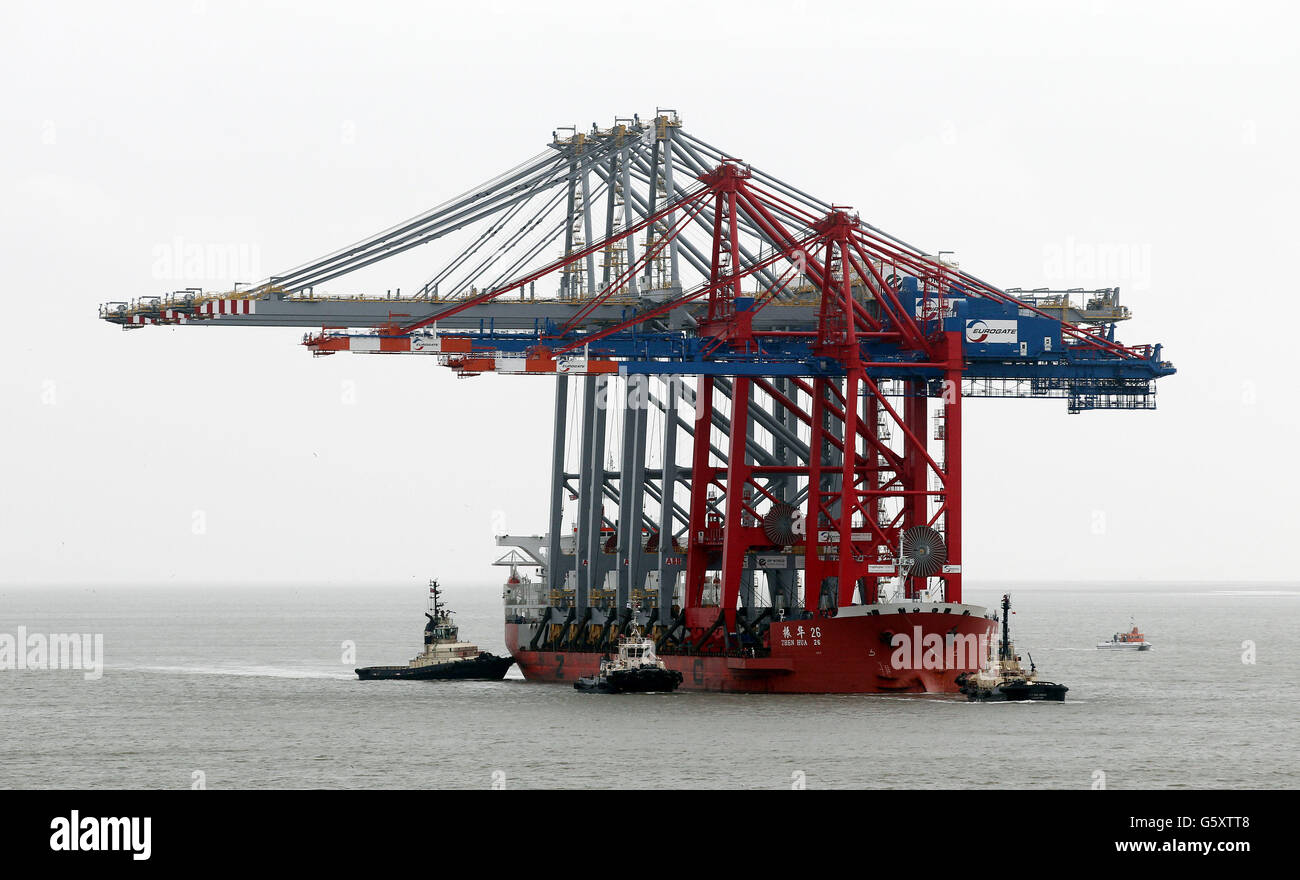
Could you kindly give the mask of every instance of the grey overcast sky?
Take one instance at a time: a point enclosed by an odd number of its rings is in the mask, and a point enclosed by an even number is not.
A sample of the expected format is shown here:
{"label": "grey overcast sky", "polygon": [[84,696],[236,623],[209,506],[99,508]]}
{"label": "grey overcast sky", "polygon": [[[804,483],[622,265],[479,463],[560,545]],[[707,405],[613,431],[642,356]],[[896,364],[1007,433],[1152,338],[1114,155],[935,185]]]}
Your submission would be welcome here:
{"label": "grey overcast sky", "polygon": [[[1296,12],[1285,3],[725,3],[584,4],[518,3],[9,2],[0,11],[3,287],[6,344],[0,350],[0,584],[278,581],[339,583],[439,576],[473,582],[494,581],[492,528],[543,531],[550,430],[550,382],[492,376],[463,381],[419,358],[308,357],[296,331],[153,327],[129,334],[97,320],[97,304],[191,286],[219,289],[301,263],[435,204],[543,150],[553,130],[673,107],[691,132],[928,250],[954,250],[963,267],[1004,286],[1119,287],[1137,317],[1121,327],[1124,342],[1162,342],[1180,374],[1161,383],[1157,412],[1066,414],[1064,401],[972,401],[967,408],[965,565],[970,580],[1294,579],[1297,515],[1294,259],[1299,231]],[[423,281],[419,258],[365,279],[370,293]],[[193,266],[171,258],[190,244],[238,255],[236,267]],[[341,383],[354,382],[356,405],[341,405]]]}

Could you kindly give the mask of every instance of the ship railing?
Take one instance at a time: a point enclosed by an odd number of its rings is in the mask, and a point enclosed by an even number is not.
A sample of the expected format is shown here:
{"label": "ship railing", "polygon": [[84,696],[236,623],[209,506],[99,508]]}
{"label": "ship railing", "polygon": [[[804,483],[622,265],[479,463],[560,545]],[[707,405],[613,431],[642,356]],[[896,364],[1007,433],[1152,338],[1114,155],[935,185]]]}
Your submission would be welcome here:
{"label": "ship railing", "polygon": [[741,648],[735,647],[727,651],[700,651],[691,646],[676,644],[666,644],[655,649],[657,656],[685,656],[718,657],[748,659],[766,658],[771,656],[771,649],[758,645]]}

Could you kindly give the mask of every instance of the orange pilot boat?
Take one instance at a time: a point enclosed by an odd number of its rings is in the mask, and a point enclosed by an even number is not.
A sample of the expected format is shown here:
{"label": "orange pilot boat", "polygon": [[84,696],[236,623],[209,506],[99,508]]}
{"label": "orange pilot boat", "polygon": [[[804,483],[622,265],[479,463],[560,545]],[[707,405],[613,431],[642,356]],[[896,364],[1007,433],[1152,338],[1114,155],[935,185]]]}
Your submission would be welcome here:
{"label": "orange pilot boat", "polygon": [[1123,632],[1114,634],[1111,640],[1097,644],[1097,649],[1146,651],[1153,647],[1151,643],[1146,640],[1144,635],[1135,624],[1129,632]]}

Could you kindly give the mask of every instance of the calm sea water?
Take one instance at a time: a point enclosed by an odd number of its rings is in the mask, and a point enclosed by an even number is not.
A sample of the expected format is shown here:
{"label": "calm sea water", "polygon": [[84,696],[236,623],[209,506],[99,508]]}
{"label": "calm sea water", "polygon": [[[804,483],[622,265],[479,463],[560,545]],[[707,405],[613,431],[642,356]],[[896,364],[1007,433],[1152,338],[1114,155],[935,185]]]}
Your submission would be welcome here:
{"label": "calm sea water", "polygon": [[[1090,788],[1103,772],[1107,788],[1300,788],[1300,652],[1295,639],[1300,587],[1269,585],[1063,585],[1014,587],[1013,637],[1046,677],[1071,686],[1066,704],[971,704],[947,697],[676,695],[595,696],[511,677],[500,683],[358,682],[351,666],[404,662],[419,649],[424,598],[423,587],[261,588],[0,587],[0,633],[103,633],[106,669],[97,682],[69,670],[0,670],[0,787],[189,788],[199,773],[208,788],[320,787],[383,788],[616,787],[787,788],[800,779],[809,787],[963,787]],[[503,653],[497,586],[450,589],[464,638]],[[1092,646],[1128,624],[1132,615],[1157,647],[1146,653],[1101,653]],[[995,605],[1001,590],[967,586],[969,601]],[[343,645],[356,644],[356,664],[344,662]],[[1241,661],[1246,641],[1255,645],[1256,662]]]}

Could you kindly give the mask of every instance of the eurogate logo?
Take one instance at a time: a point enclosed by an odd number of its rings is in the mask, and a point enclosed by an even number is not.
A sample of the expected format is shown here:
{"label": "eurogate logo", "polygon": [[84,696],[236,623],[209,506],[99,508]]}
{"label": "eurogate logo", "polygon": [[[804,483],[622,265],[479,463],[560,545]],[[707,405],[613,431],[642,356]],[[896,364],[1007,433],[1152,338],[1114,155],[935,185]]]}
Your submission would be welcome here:
{"label": "eurogate logo", "polygon": [[965,338],[967,342],[976,343],[1014,344],[1018,342],[1017,335],[1018,323],[1014,321],[1006,321],[975,319],[971,319],[966,322]]}
{"label": "eurogate logo", "polygon": [[967,340],[973,342],[983,342],[988,338],[987,325],[983,320],[973,320],[967,322],[966,335]]}

